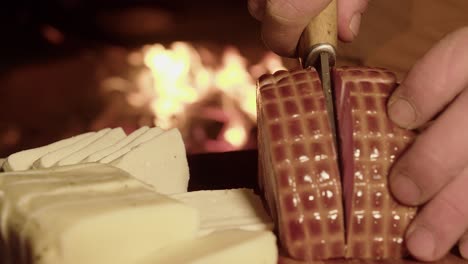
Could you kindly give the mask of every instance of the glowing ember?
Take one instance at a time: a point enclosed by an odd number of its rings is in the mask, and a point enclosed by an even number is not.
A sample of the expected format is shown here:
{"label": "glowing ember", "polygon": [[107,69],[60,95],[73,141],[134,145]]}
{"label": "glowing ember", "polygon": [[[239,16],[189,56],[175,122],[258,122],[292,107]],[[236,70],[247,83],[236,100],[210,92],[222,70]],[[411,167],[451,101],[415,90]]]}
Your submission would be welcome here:
{"label": "glowing ember", "polygon": [[230,127],[224,132],[224,136],[226,140],[234,146],[237,147],[241,147],[244,145],[247,138],[247,135],[244,128],[240,126],[236,126],[234,127]]}
{"label": "glowing ember", "polygon": [[[136,80],[138,91],[134,93],[127,93],[127,99],[130,105],[139,106],[150,100],[149,106],[154,116],[154,124],[168,130],[173,127],[179,127],[187,141],[194,141],[207,140],[207,133],[200,133],[200,125],[193,125],[194,119],[202,117],[205,121],[211,119],[219,123],[223,123],[223,127],[220,131],[221,135],[215,138],[214,141],[225,141],[213,144],[213,139],[203,147],[207,151],[213,151],[242,149],[249,140],[250,132],[256,122],[256,92],[255,88],[256,80],[261,74],[274,72],[281,69],[285,69],[279,57],[271,53],[267,53],[259,63],[249,67],[249,63],[236,48],[230,47],[225,49],[218,65],[206,65],[206,61],[212,61],[216,56],[207,50],[198,50],[188,43],[184,42],[174,42],[168,47],[158,44],[145,46],[141,51],[131,53],[128,57],[129,63],[133,65],[145,64],[146,69],[141,71]],[[213,108],[213,99],[215,103],[215,108],[222,110],[223,115]]]}

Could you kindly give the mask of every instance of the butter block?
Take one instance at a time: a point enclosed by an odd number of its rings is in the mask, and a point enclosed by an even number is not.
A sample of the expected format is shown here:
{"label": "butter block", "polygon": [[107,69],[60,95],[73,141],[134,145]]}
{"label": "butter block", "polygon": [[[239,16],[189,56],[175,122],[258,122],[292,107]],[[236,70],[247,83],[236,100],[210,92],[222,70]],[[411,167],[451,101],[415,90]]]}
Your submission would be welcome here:
{"label": "butter block", "polygon": [[13,154],[9,156],[2,166],[5,171],[19,171],[31,169],[33,164],[36,160],[49,153],[73,144],[77,142],[85,139],[96,133],[94,132],[88,132],[72,137],[68,138],[40,147],[21,151]]}
{"label": "butter block", "polygon": [[135,179],[127,173],[114,167],[95,163],[86,164],[23,172],[0,174],[1,228],[1,249],[2,263],[55,264],[100,264],[104,263],[121,264],[135,263],[158,249],[187,240],[193,240],[199,227],[199,218],[197,210],[167,196],[154,192],[146,185]]}
{"label": "butter block", "polygon": [[155,191],[165,194],[173,194],[187,192],[189,179],[189,171],[184,142],[180,133],[176,128],[174,128],[159,135],[145,142],[134,148],[119,158],[111,162],[110,164],[130,173],[130,174],[143,182],[152,186]]}
{"label": "butter block", "polygon": [[66,157],[61,159],[57,162],[55,166],[61,166],[77,164],[93,153],[107,147],[114,145],[118,141],[127,136],[122,128],[115,128],[110,131],[94,141],[83,148],[71,154]]}
{"label": "butter block", "polygon": [[103,163],[104,163],[108,164],[122,156],[132,150],[132,148],[136,147],[143,143],[148,141],[153,138],[163,133],[165,131],[158,127],[153,127],[129,143],[113,153],[105,157],[98,162]]}
{"label": "butter block", "polygon": [[275,235],[270,231],[226,230],[212,233],[206,236],[190,241],[186,241],[166,247],[164,249],[154,252],[152,256],[146,258],[137,264],[222,264],[277,264],[278,260],[278,252]]}
{"label": "butter block", "polygon": [[231,189],[227,190],[217,190],[197,191],[171,195],[171,197],[199,210],[201,225],[197,236],[202,236],[210,233],[216,231],[231,229],[238,229],[255,231],[258,230],[273,230],[274,224],[272,220],[265,209],[259,196],[254,193],[252,189]]}
{"label": "butter block", "polygon": [[106,128],[99,131],[95,133],[88,137],[86,137],[70,145],[65,146],[54,151],[50,152],[43,156],[38,159],[34,162],[32,167],[35,169],[45,168],[49,168],[56,164],[59,160],[85,147],[89,144],[100,138],[111,130],[110,128]]}
{"label": "butter block", "polygon": [[84,161],[80,162],[81,163],[96,162],[100,160],[118,150],[132,141],[147,131],[149,128],[148,126],[144,126],[134,131],[124,138],[116,143],[116,144],[110,146],[96,152],[87,157]]}

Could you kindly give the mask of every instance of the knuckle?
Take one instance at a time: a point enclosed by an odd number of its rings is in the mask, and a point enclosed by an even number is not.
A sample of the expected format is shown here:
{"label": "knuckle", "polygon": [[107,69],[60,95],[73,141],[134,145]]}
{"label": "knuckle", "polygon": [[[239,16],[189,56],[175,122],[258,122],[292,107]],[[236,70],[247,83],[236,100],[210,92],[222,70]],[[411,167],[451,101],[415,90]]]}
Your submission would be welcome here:
{"label": "knuckle", "polygon": [[279,22],[286,25],[297,25],[301,24],[305,21],[309,21],[312,15],[326,7],[326,5],[332,0],[326,0],[314,1],[314,4],[307,1],[299,0],[266,0],[267,12],[275,19]]}
{"label": "knuckle", "polygon": [[443,147],[434,143],[436,141],[433,136],[429,132],[423,133],[417,140],[416,138],[417,150],[413,154],[414,156],[414,160],[413,164],[421,177],[420,181],[423,181],[426,185],[441,184],[446,183],[461,172],[459,168],[454,167],[451,163],[447,161],[447,158],[444,154]]}
{"label": "knuckle", "polygon": [[468,209],[463,206],[463,203],[457,199],[453,196],[446,193],[448,192],[445,192],[440,194],[438,198],[441,204],[441,209],[445,210],[447,212],[446,217],[453,217],[456,219],[461,219],[468,220]]}
{"label": "knuckle", "polygon": [[271,17],[273,18],[282,24],[288,25],[289,24],[293,24],[294,19],[300,14],[300,10],[298,10],[292,2],[294,2],[290,0],[267,0],[267,10]]}
{"label": "knuckle", "polygon": [[406,154],[401,157],[392,169],[392,174],[411,179],[421,193],[421,202],[425,202],[438,192],[439,190],[456,176],[459,171],[448,167],[444,157],[438,151],[431,149],[431,145],[427,143],[423,138],[418,138],[412,147],[408,151]]}
{"label": "knuckle", "polygon": [[[459,61],[460,59],[464,59],[466,54],[466,44],[468,41],[468,26],[465,26],[454,31],[446,36],[445,40],[446,40],[444,47],[447,59],[447,64],[449,65],[455,61]],[[449,81],[451,80],[446,80]]]}
{"label": "knuckle", "polygon": [[445,160],[439,153],[439,151],[438,151],[429,147],[431,146],[426,144],[424,149],[421,149],[420,153],[419,154],[421,162],[421,166],[417,166],[424,170],[424,173],[428,173],[431,177],[429,178],[439,178],[436,176],[444,174],[449,173],[449,168],[447,168]]}

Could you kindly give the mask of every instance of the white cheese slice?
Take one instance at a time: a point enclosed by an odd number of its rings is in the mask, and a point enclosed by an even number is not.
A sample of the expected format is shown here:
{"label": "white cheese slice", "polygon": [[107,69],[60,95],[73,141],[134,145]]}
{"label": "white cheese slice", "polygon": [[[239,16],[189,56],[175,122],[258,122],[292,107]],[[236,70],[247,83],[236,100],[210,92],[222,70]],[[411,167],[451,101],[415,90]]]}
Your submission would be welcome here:
{"label": "white cheese slice", "polygon": [[165,131],[158,127],[153,127],[148,130],[144,133],[118,150],[111,154],[100,160],[98,161],[101,163],[109,163],[113,161],[122,156],[134,148],[145,142],[146,142],[155,137],[163,133]]}
{"label": "white cheese slice", "polygon": [[254,193],[252,189],[232,189],[228,190],[211,190],[190,192],[172,195],[171,197],[187,204],[199,210],[201,225],[198,235],[202,236],[215,231],[230,229],[238,229],[255,231],[256,230],[273,230],[274,224],[272,220],[265,209],[259,196]]}
{"label": "white cheese slice", "polygon": [[47,168],[51,167],[57,163],[61,159],[85,147],[89,144],[100,138],[111,130],[110,128],[106,128],[99,131],[95,133],[88,137],[86,137],[70,145],[65,146],[54,151],[48,153],[38,159],[34,162],[32,167],[36,169],[41,168]]}
{"label": "white cheese slice", "polygon": [[83,148],[77,151],[58,161],[56,165],[60,166],[77,164],[93,153],[115,144],[118,141],[123,139],[126,135],[122,128],[115,128],[93,142],[89,144]]}
{"label": "white cheese slice", "polygon": [[275,235],[270,231],[226,230],[212,233],[212,234],[189,241],[184,241],[180,243],[168,246],[161,250],[154,252],[154,254],[137,263],[140,264],[222,264],[278,264],[278,252]]}
{"label": "white cheese slice", "polygon": [[105,148],[92,154],[85,159],[82,163],[95,162],[96,162],[109,155],[126,145],[147,131],[150,128],[147,126],[143,126],[133,132],[115,144]]}
{"label": "white cheese slice", "polygon": [[77,142],[85,139],[95,134],[95,132],[89,132],[68,138],[40,147],[26,150],[15,153],[9,156],[3,165],[4,171],[18,171],[31,169],[33,164],[36,160],[49,153],[73,144]]}
{"label": "white cheese slice", "polygon": [[1,227],[1,241],[2,263],[59,264],[99,264],[103,263],[122,264],[135,263],[158,249],[187,240],[194,240],[199,224],[199,218],[197,210],[169,197],[154,192],[127,173],[114,167],[101,164],[90,163],[81,165],[68,166],[14,173],[4,173],[0,175]]}
{"label": "white cheese slice", "polygon": [[165,194],[171,194],[187,192],[189,177],[189,171],[184,142],[178,129],[174,128],[159,135],[146,142],[141,144],[119,158],[110,163],[112,165],[122,169],[128,172],[133,176],[142,181],[152,186],[158,192]]}

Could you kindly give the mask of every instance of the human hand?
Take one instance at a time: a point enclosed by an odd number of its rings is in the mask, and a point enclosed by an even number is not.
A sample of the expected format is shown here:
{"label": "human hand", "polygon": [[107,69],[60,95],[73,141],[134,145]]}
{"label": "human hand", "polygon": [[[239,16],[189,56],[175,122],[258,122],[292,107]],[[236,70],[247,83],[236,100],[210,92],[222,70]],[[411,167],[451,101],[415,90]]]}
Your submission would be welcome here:
{"label": "human hand", "polygon": [[406,128],[419,128],[432,119],[433,123],[418,136],[413,144],[393,166],[390,176],[390,185],[392,192],[398,200],[407,205],[424,206],[408,229],[406,240],[407,246],[411,254],[420,260],[431,261],[441,258],[458,242],[460,251],[463,257],[468,259],[468,26],[446,36],[421,59],[413,67],[389,100],[388,114],[395,123]]}
{"label": "human hand", "polygon": [[[302,33],[310,20],[321,12],[332,0],[316,0],[312,1],[306,0],[248,0],[248,7],[251,15],[262,22],[262,37],[266,46],[274,52],[281,56],[288,57],[296,57],[296,47]],[[351,41],[358,35],[361,19],[361,15],[366,9],[369,0],[338,0],[338,35],[341,40],[347,42]]]}

